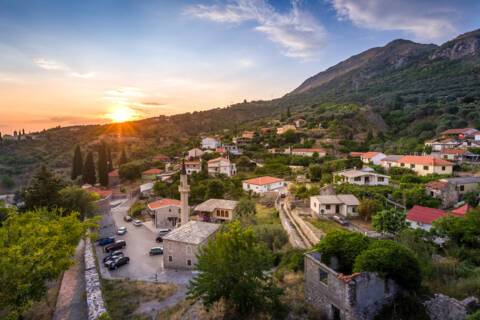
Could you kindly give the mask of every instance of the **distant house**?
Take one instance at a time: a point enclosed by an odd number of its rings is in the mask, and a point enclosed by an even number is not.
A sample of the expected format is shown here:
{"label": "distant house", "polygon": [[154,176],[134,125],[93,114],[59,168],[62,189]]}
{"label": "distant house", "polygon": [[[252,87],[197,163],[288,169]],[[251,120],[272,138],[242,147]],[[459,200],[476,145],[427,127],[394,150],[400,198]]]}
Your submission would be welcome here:
{"label": "distant house", "polygon": [[360,155],[360,158],[363,163],[368,164],[372,163],[375,165],[380,165],[380,161],[384,158],[386,157],[386,155],[380,152],[365,152]]}
{"label": "distant house", "polygon": [[284,126],[277,128],[277,135],[281,135],[291,130],[292,131],[296,131],[296,129],[295,125],[289,124],[285,125],[282,125]]}
{"label": "distant house", "polygon": [[454,137],[462,139],[469,138],[474,138],[475,135],[479,132],[477,129],[473,128],[456,128],[454,129],[450,129],[442,132],[441,135],[443,137]]}
{"label": "distant house", "polygon": [[242,138],[250,140],[254,138],[255,132],[253,131],[244,131],[242,134]]}
{"label": "distant house", "polygon": [[478,190],[480,183],[480,177],[474,176],[468,177],[459,177],[447,178],[427,183],[425,187],[427,194],[442,201],[442,207],[446,208],[451,207],[457,203],[463,200],[464,194],[468,192]]}
{"label": "distant house", "polygon": [[156,180],[158,175],[159,175],[163,172],[161,169],[155,168],[151,168],[153,169],[149,169],[143,172],[142,173],[142,179],[145,180]]}
{"label": "distant house", "polygon": [[181,204],[179,200],[166,198],[152,202],[147,205],[148,212],[154,219],[154,223],[156,228],[174,228],[180,222]]}
{"label": "distant house", "polygon": [[392,167],[396,166],[397,161],[403,157],[403,155],[387,155],[387,156],[380,160],[380,165],[386,169],[388,170],[389,169]]}
{"label": "distant house", "polygon": [[119,184],[120,184],[120,178],[118,170],[117,169],[108,173],[108,186],[111,187],[115,186]]}
{"label": "distant house", "polygon": [[199,160],[194,160],[192,161],[185,161],[185,166],[187,175],[191,175],[193,173],[198,173],[200,172],[202,168],[201,161]]}
{"label": "distant house", "polygon": [[200,219],[205,222],[220,222],[229,221],[234,219],[234,210],[238,203],[237,201],[221,199],[210,199],[194,207],[194,212],[196,212],[200,215]]}
{"label": "distant house", "polygon": [[311,157],[316,153],[320,157],[325,157],[327,153],[326,154],[326,150],[319,148],[291,148],[293,149],[288,149],[284,152],[286,153],[288,152],[292,155],[302,156]]}
{"label": "distant house", "polygon": [[445,212],[443,210],[416,205],[407,212],[406,221],[409,222],[411,227],[415,229],[422,229],[428,231],[430,230],[434,221],[440,218],[445,216]]}
{"label": "distant house", "polygon": [[358,216],[358,211],[357,209],[360,203],[358,199],[354,195],[348,194],[340,194],[336,195],[324,195],[314,196],[310,197],[310,208],[316,215],[321,216],[338,214],[348,218]]}
{"label": "distant house", "polygon": [[307,122],[306,120],[302,119],[298,119],[294,121],[294,122],[296,128],[301,128],[306,126]]}
{"label": "distant house", "polygon": [[440,156],[441,158],[449,161],[458,162],[463,162],[465,153],[467,152],[467,151],[463,149],[447,148],[449,149],[444,149],[440,152]]}
{"label": "distant house", "polygon": [[242,183],[243,190],[247,192],[252,192],[256,194],[260,194],[268,192],[280,192],[285,190],[285,180],[280,178],[265,176],[261,177],[245,180]]}
{"label": "distant house", "polygon": [[194,148],[188,151],[188,153],[187,158],[191,160],[192,159],[196,159],[202,157],[204,153],[201,149],[197,148]]}
{"label": "distant house", "polygon": [[152,159],[154,161],[165,163],[169,162],[171,161],[170,157],[167,156],[162,154],[157,154],[159,155],[155,155]]}
{"label": "distant house", "polygon": [[196,221],[189,221],[189,222],[175,229],[163,237],[164,251],[164,267],[170,269],[194,269],[197,262],[197,258],[200,248],[208,242],[220,228],[219,224]]}
{"label": "distant house", "polygon": [[444,150],[444,149],[457,148],[461,143],[455,140],[456,139],[446,138],[448,139],[436,140],[426,141],[424,146],[429,146],[433,149],[431,150],[434,151],[438,152]]}
{"label": "distant house", "polygon": [[140,186],[140,194],[144,197],[148,197],[152,195],[153,188],[154,184],[153,182],[148,182],[141,185]]}
{"label": "distant house", "polygon": [[220,146],[220,141],[217,140],[217,139],[210,137],[205,137],[207,138],[203,138],[201,142],[202,149],[207,149],[214,150],[218,147]]}
{"label": "distant house", "polygon": [[230,162],[231,161],[227,158],[220,157],[208,161],[208,172],[210,175],[214,175],[223,174],[229,177],[230,177],[236,174],[236,166],[235,164]]}
{"label": "distant house", "polygon": [[396,162],[396,166],[405,168],[410,169],[414,171],[418,174],[422,176],[430,174],[443,174],[448,175],[452,174],[453,170],[453,163],[446,161],[447,160],[437,158],[433,156],[404,156]]}
{"label": "distant house", "polygon": [[346,183],[358,185],[388,185],[390,177],[386,175],[380,174],[367,170],[348,169],[338,172],[334,172],[334,180],[337,183]]}
{"label": "distant house", "polygon": [[242,154],[242,150],[238,148],[238,146],[234,144],[223,144],[222,147],[223,148],[225,153],[229,153],[233,155],[240,155]]}

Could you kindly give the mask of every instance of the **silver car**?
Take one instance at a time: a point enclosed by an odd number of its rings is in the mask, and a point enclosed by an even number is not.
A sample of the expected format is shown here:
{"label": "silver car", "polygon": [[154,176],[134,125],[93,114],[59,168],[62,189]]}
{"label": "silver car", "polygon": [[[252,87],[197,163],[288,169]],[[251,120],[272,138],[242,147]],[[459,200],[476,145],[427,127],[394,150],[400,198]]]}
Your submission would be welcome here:
{"label": "silver car", "polygon": [[117,235],[123,235],[127,233],[127,228],[123,226],[121,228],[120,226],[117,230]]}

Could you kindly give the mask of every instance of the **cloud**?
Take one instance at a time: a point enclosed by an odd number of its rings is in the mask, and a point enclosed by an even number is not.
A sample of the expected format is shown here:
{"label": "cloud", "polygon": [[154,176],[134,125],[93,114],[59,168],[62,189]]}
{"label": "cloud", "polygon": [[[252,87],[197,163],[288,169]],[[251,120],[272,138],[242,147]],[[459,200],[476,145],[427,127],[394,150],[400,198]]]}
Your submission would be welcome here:
{"label": "cloud", "polygon": [[96,73],[95,72],[81,73],[73,72],[72,71],[71,76],[84,79],[89,79],[95,77]]}
{"label": "cloud", "polygon": [[460,8],[457,3],[449,0],[426,0],[422,1],[414,0],[345,0],[330,0],[340,19],[349,20],[357,26],[377,30],[400,30],[414,35],[417,39],[424,40],[432,40],[443,39],[457,33],[456,24],[461,15]]}
{"label": "cloud", "polygon": [[43,69],[49,71],[59,71],[68,72],[70,76],[83,79],[89,79],[95,77],[96,73],[94,72],[81,73],[74,70],[65,64],[57,61],[43,58],[36,58],[32,60],[34,64]]}
{"label": "cloud", "polygon": [[254,65],[254,62],[250,59],[246,58],[242,58],[237,61],[237,63],[240,67],[247,68],[248,68]]}
{"label": "cloud", "polygon": [[319,51],[326,46],[326,41],[327,35],[323,26],[307,12],[301,9],[298,1],[294,0],[291,2],[292,6],[291,10],[285,13],[280,13],[265,0],[233,0],[224,5],[196,5],[190,6],[185,9],[185,14],[200,19],[221,23],[239,24],[243,22],[252,21],[257,25],[254,28],[255,31],[265,34],[268,39],[278,45],[282,48],[282,53],[287,56],[304,60],[308,60],[313,58],[318,55]]}

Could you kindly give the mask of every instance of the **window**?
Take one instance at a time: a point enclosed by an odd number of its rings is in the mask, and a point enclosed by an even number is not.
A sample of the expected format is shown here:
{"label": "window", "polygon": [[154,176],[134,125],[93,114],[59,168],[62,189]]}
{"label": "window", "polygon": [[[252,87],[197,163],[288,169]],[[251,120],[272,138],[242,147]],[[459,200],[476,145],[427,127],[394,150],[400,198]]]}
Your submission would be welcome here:
{"label": "window", "polygon": [[429,170],[429,166],[423,166],[424,171],[425,170]]}
{"label": "window", "polygon": [[445,171],[446,169],[446,167],[444,166],[442,166],[442,171]]}
{"label": "window", "polygon": [[361,181],[361,177],[356,177],[355,176],[354,181]]}
{"label": "window", "polygon": [[415,168],[415,164],[410,164],[410,168],[413,169]]}
{"label": "window", "polygon": [[187,260],[187,266],[191,266],[191,260]]}
{"label": "window", "polygon": [[465,190],[465,186],[463,185],[460,186],[460,191],[464,191]]}
{"label": "window", "polygon": [[385,178],[384,180],[384,177],[379,177],[377,178],[378,182],[384,182]]}
{"label": "window", "polygon": [[406,165],[403,163],[400,164],[402,168],[403,167]]}
{"label": "window", "polygon": [[173,261],[173,257],[171,256],[169,256],[168,259],[169,262],[172,262]]}
{"label": "window", "polygon": [[325,206],[327,210],[330,210],[331,207],[330,204],[328,204]]}
{"label": "window", "polygon": [[320,267],[319,269],[319,279],[322,283],[327,284],[328,284],[328,273],[322,269]]}

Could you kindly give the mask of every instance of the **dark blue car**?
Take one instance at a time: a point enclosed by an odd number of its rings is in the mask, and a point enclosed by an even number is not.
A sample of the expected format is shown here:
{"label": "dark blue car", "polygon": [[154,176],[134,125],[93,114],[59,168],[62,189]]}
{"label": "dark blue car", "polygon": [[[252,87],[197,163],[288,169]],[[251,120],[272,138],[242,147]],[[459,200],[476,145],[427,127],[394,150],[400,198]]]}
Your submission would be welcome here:
{"label": "dark blue car", "polygon": [[104,246],[112,243],[115,241],[115,237],[111,236],[111,237],[100,238],[98,241],[98,243],[100,246]]}

